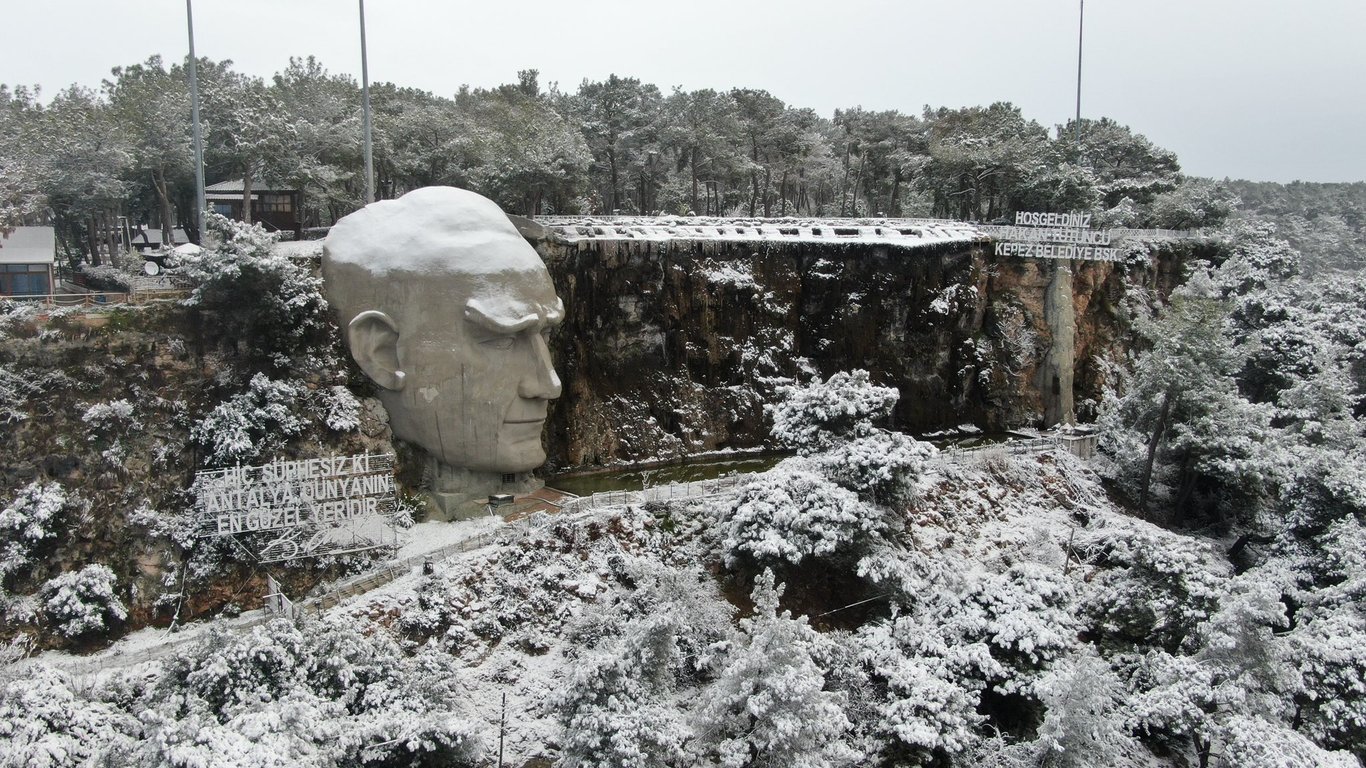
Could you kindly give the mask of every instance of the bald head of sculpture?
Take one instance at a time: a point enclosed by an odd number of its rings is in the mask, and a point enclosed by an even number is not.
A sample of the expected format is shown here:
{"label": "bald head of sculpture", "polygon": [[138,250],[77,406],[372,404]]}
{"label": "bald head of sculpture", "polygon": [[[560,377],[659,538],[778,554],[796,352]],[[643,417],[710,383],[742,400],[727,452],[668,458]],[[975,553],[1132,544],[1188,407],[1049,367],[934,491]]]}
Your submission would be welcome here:
{"label": "bald head of sculpture", "polygon": [[446,466],[482,472],[515,473],[530,471],[546,462],[541,438],[549,401],[560,396],[561,383],[553,368],[547,342],[549,331],[563,319],[563,309],[543,262],[496,204],[474,192],[448,187],[418,188],[398,199],[374,203],[336,222],[324,244],[323,273],[326,294],[338,311],[348,349],[364,373],[377,384],[395,436],[418,445]]}

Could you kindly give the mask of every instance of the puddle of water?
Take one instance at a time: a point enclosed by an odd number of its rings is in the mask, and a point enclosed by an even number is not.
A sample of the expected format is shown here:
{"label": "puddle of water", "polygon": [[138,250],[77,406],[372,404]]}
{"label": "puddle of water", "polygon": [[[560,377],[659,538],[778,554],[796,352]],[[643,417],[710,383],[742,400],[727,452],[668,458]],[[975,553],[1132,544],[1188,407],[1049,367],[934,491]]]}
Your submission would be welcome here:
{"label": "puddle of water", "polygon": [[548,478],[545,485],[581,496],[587,496],[597,492],[628,490],[640,490],[645,486],[663,486],[673,482],[681,483],[714,479],[740,473],[756,473],[770,469],[787,456],[769,454],[761,456],[729,457],[696,460],[648,468],[631,467],[592,473],[559,475]]}
{"label": "puddle of water", "polygon": [[[682,483],[720,478],[739,473],[758,473],[772,468],[790,454],[766,454],[761,456],[727,457],[690,460],[683,463],[649,467],[630,466],[605,471],[586,473],[569,473],[553,476],[546,480],[547,486],[581,496],[608,491],[641,490],[646,486],[664,486],[672,482]],[[1002,432],[938,437],[927,440],[939,448],[970,448],[1019,440],[1022,436]]]}

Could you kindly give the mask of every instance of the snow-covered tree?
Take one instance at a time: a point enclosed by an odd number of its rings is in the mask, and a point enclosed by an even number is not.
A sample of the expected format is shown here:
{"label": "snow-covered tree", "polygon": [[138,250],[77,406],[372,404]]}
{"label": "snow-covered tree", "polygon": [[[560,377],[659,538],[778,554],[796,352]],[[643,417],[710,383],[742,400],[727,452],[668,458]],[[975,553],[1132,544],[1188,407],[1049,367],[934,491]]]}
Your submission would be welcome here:
{"label": "snow-covered tree", "polygon": [[815,660],[826,641],[809,626],[805,618],[793,618],[788,611],[778,612],[779,589],[775,589],[772,572],[767,571],[758,578],[752,595],[756,613],[740,622],[739,635],[717,681],[703,691],[697,719],[701,751],[727,768],[760,765],[818,768],[851,764],[860,757],[845,741],[850,724],[841,707],[841,696],[825,689],[825,676]]}
{"label": "snow-covered tree", "polygon": [[1049,768],[1067,768],[1103,765],[1112,766],[1123,765],[1140,754],[1141,748],[1128,732],[1123,716],[1125,692],[1121,682],[1105,661],[1095,655],[1081,654],[1055,666],[1034,688],[1048,709],[1036,741],[1039,765]]}
{"label": "snow-covered tree", "polygon": [[1346,752],[1330,752],[1321,748],[1299,733],[1279,723],[1252,716],[1237,714],[1227,719],[1219,730],[1220,752],[1223,764],[1243,768],[1356,768],[1361,765],[1357,758]]}
{"label": "snow-covered tree", "polygon": [[294,411],[301,393],[291,382],[272,380],[260,373],[252,377],[248,390],[221,403],[209,412],[191,431],[191,437],[204,451],[204,462],[210,466],[226,466],[247,462],[260,456],[268,447],[278,445],[282,438],[299,434],[304,427],[304,420]]}
{"label": "snow-covered tree", "polygon": [[207,339],[243,359],[250,366],[275,372],[305,373],[325,367],[330,360],[334,331],[321,290],[321,279],[271,247],[278,238],[257,225],[247,225],[210,213],[205,224],[222,240],[218,246],[184,257],[181,269],[197,286],[182,304],[208,316],[203,318],[203,330]]}
{"label": "snow-covered tree", "polygon": [[985,719],[976,712],[981,699],[974,683],[963,679],[950,661],[919,642],[923,632],[914,619],[900,618],[863,626],[853,638],[866,683],[872,692],[867,703],[871,717],[859,725],[870,732],[883,760],[890,763],[901,762],[923,764],[961,754],[976,741],[975,729]]}
{"label": "snow-covered tree", "polygon": [[804,386],[789,386],[778,388],[783,399],[778,404],[765,407],[773,419],[773,434],[781,443],[795,448],[805,455],[831,447],[841,440],[869,435],[873,430],[875,422],[889,416],[899,397],[897,389],[873,385],[866,370],[834,373],[828,380]]}
{"label": "snow-covered tree", "polygon": [[1267,444],[1271,437],[1271,409],[1247,401],[1239,391],[1234,377],[1242,363],[1243,353],[1223,333],[1230,308],[1207,273],[1199,272],[1172,296],[1172,304],[1154,326],[1145,331],[1154,346],[1141,357],[1124,397],[1111,403],[1101,420],[1105,429],[1101,443],[1120,468],[1119,477],[1144,511],[1148,509],[1155,479],[1163,468],[1171,468],[1177,488],[1170,502],[1174,512],[1190,506],[1201,477],[1218,481],[1225,496],[1256,499],[1274,479]]}
{"label": "snow-covered tree", "polygon": [[117,578],[111,569],[101,564],[90,564],[77,571],[64,573],[44,583],[40,591],[41,606],[44,616],[63,636],[76,638],[106,631],[117,622],[122,622],[128,616],[126,607],[116,593]]}
{"label": "snow-covered tree", "polygon": [[387,635],[368,636],[338,621],[299,626],[279,619],[236,637],[219,632],[171,658],[140,701],[144,732],[138,755],[143,764],[275,766],[296,765],[354,765],[473,766],[483,757],[483,743],[477,729],[465,715],[454,663],[448,655],[428,649],[406,657]]}
{"label": "snow-covered tree", "polygon": [[607,767],[687,765],[689,756],[683,747],[693,734],[675,707],[669,705],[676,670],[682,664],[676,639],[681,629],[678,616],[666,613],[641,619],[628,628],[620,644],[609,651],[590,654],[577,665],[571,678],[552,704],[564,729],[562,763],[567,766]]}
{"label": "snow-covered tree", "polygon": [[790,459],[747,483],[722,517],[726,558],[733,564],[743,557],[759,562],[800,564],[807,557],[828,558],[840,554],[851,554],[859,545],[885,528],[884,513],[880,508],[861,502],[855,494],[832,483],[808,468],[804,459]]}
{"label": "snow-covered tree", "polygon": [[28,675],[6,679],[0,686],[0,766],[7,768],[74,768],[92,765],[125,765],[133,749],[139,725],[135,716],[109,703],[85,698],[74,691],[70,679],[64,674],[44,665],[39,665]]}
{"label": "snow-covered tree", "polygon": [[0,584],[8,583],[15,574],[21,573],[31,566],[35,554],[41,546],[54,540],[60,532],[61,516],[68,503],[68,495],[60,484],[34,481],[21,489],[10,503],[0,511]]}
{"label": "snow-covered tree", "polygon": [[840,486],[857,494],[865,501],[897,507],[906,505],[913,500],[915,485],[929,459],[939,452],[934,446],[900,433],[874,430],[868,434],[837,443],[828,450],[810,457],[812,466],[819,468],[822,474]]}

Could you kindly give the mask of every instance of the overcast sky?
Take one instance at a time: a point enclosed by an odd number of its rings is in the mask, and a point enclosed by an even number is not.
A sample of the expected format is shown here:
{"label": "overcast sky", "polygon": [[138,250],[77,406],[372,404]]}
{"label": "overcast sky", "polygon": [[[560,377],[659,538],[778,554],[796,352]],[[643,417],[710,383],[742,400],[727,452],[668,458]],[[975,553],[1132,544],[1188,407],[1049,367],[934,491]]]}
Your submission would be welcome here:
{"label": "overcast sky", "polygon": [[[366,5],[370,78],[451,95],[462,83],[482,88],[515,81],[517,69],[539,68],[542,85],[556,81],[564,91],[617,72],[669,89],[760,87],[794,105],[824,113],[851,106],[919,113],[924,105],[957,107],[1009,100],[1050,128],[1075,112],[1078,0],[786,0],[684,0],[677,2],[606,0],[372,0]],[[1366,1],[1353,0],[1093,0],[1086,3],[1082,114],[1111,117],[1177,153],[1188,174],[1261,180],[1366,181]],[[0,82],[42,86],[46,98],[72,82],[96,87],[112,67],[159,54],[173,61],[188,52],[183,0],[3,0],[6,32],[0,36]],[[266,77],[285,66],[290,56],[316,55],[330,70],[360,75],[357,0],[195,0],[196,50],[203,57],[234,60],[237,70]]]}

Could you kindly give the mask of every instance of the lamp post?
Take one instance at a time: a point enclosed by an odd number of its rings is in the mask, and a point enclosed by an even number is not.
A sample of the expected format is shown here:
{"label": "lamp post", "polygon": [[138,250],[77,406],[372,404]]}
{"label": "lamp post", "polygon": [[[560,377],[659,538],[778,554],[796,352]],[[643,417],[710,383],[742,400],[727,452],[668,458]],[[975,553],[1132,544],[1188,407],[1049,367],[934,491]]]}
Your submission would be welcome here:
{"label": "lamp post", "polygon": [[363,204],[368,204],[374,201],[374,183],[372,143],[371,111],[368,84],[368,67],[366,47],[366,35],[364,11],[364,0],[359,0],[360,35],[362,72],[362,118],[364,169],[364,189]]}
{"label": "lamp post", "polygon": [[1079,162],[1080,160],[1081,147],[1080,143],[1081,123],[1081,89],[1082,67],[1082,46],[1084,27],[1084,0],[1079,0],[1080,4],[1079,15],[1077,84],[1076,97],[1075,142]]}
{"label": "lamp post", "polygon": [[189,49],[189,81],[192,111],[192,137],[196,185],[196,229],[201,246],[205,239],[205,214],[206,202],[204,172],[202,131],[201,127],[197,78],[197,61],[195,52],[192,13],[192,0],[186,0]]}

